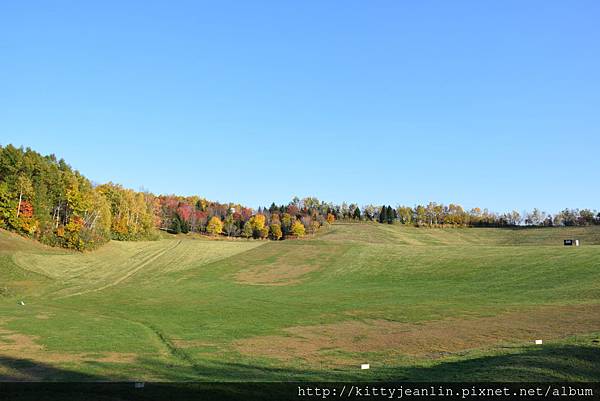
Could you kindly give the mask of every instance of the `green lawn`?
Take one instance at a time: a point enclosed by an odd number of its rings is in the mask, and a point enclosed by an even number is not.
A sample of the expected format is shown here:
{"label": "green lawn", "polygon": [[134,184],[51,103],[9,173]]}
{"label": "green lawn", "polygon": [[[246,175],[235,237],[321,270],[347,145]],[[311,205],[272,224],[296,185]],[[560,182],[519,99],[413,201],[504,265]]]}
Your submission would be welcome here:
{"label": "green lawn", "polygon": [[[84,254],[49,248],[0,230],[0,379],[11,380],[227,380],[597,380],[600,362],[600,227],[520,229],[422,229],[372,224],[337,224],[314,238],[276,242],[256,241],[218,241],[180,236],[153,242],[111,242],[97,251]],[[580,238],[581,248],[561,246],[564,238]],[[371,363],[372,370],[360,371],[362,362]],[[536,338],[544,338],[544,346],[534,345]]]}

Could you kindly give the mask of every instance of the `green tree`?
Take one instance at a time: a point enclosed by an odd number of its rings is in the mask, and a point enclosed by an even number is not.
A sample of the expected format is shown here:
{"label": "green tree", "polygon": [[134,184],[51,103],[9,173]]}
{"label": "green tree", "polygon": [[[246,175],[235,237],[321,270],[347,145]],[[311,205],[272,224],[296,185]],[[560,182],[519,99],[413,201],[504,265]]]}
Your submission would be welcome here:
{"label": "green tree", "polygon": [[393,224],[395,218],[394,213],[394,211],[392,207],[388,205],[386,209],[386,219],[388,224]]}
{"label": "green tree", "polygon": [[33,188],[31,180],[25,175],[22,174],[17,177],[16,185],[18,193],[18,199],[16,217],[19,218],[21,209],[21,205],[24,198],[29,198],[33,193]]}
{"label": "green tree", "polygon": [[181,221],[180,217],[176,214],[172,221],[171,230],[174,234],[178,234],[182,232]]}
{"label": "green tree", "polygon": [[291,229],[293,220],[291,215],[287,213],[283,213],[282,217],[281,218],[282,230],[285,236],[286,235],[290,233],[291,233]]}
{"label": "green tree", "polygon": [[401,223],[406,225],[412,223],[413,210],[409,207],[402,206],[398,207],[398,216]]}
{"label": "green tree", "polygon": [[378,219],[379,223],[385,223],[387,220],[387,208],[385,205],[381,208]]}
{"label": "green tree", "polygon": [[419,226],[425,225],[427,222],[427,211],[425,207],[421,205],[418,205],[415,209],[415,216],[416,224]]}
{"label": "green tree", "polygon": [[0,227],[6,227],[10,224],[11,225],[16,224],[17,218],[16,213],[17,205],[17,201],[13,199],[10,193],[8,185],[6,182],[0,182]]}
{"label": "green tree", "polygon": [[181,233],[185,234],[189,233],[190,229],[190,224],[185,220],[178,215],[177,214],[178,219],[180,222],[181,229]]}
{"label": "green tree", "polygon": [[253,236],[253,232],[254,232],[252,225],[250,222],[246,222],[244,225],[242,232],[242,236],[246,238],[249,238]]}
{"label": "green tree", "polygon": [[233,218],[233,214],[228,214],[225,219],[224,222],[223,227],[223,231],[226,235],[230,237],[239,235],[240,231]]}

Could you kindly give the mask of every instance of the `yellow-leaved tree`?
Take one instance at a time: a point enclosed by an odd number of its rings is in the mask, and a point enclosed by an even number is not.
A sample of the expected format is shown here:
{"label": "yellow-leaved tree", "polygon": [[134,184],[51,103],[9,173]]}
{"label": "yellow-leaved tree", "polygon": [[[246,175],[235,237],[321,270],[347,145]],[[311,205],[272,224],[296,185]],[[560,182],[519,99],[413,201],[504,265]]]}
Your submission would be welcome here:
{"label": "yellow-leaved tree", "polygon": [[267,227],[265,226],[266,218],[263,214],[257,214],[252,216],[246,224],[250,224],[253,231],[253,236],[256,238],[264,238],[268,235],[269,231]]}
{"label": "yellow-leaved tree", "polygon": [[282,231],[280,224],[271,224],[270,229],[271,238],[275,240],[280,240],[283,234]]}
{"label": "yellow-leaved tree", "polygon": [[293,224],[291,230],[293,234],[299,237],[301,237],[305,235],[305,228],[304,226],[300,221],[296,220]]}
{"label": "yellow-leaved tree", "polygon": [[210,220],[208,224],[206,229],[209,234],[214,235],[218,235],[222,233],[223,229],[223,224],[221,220],[218,216],[213,216]]}

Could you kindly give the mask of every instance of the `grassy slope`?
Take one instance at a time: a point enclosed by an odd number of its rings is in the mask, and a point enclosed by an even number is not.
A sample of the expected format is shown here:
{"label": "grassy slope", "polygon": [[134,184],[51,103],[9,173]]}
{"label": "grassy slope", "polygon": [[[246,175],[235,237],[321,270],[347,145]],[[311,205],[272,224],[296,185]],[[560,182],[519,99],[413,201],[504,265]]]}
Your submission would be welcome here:
{"label": "grassy slope", "polygon": [[[599,227],[519,230],[477,229],[421,229],[367,224],[359,225],[335,225],[330,231],[310,240],[277,242],[215,241],[180,238],[147,243],[111,243],[95,253],[79,254],[47,248],[0,231],[0,286],[9,288],[0,300],[0,329],[29,336],[44,349],[21,345],[18,358],[11,354],[0,359],[0,377],[58,379],[80,378],[83,374],[96,378],[151,378],[163,380],[242,380],[396,378],[419,380],[518,380],[592,380],[600,368],[600,348],[594,341],[600,331],[592,329],[575,337],[551,339],[542,349],[520,339],[436,356],[407,356],[397,352],[374,352],[367,347],[358,353],[334,347],[322,351],[323,360],[350,361],[339,364],[322,363],[296,352],[285,362],[259,353],[241,353],[236,344],[245,339],[266,336],[290,337],[288,328],[373,319],[414,324],[450,318],[458,319],[495,316],[503,312],[531,311],[540,306],[597,303],[600,298],[600,236]],[[42,362],[48,353],[84,356],[50,363],[61,370],[22,368],[25,360]],[[137,363],[121,360],[97,362],[108,353],[136,355]],[[584,246],[577,248],[561,247],[562,238],[579,238]],[[364,360],[374,361],[377,368],[363,373],[355,367]],[[26,299],[26,307],[16,305],[19,299]],[[16,341],[4,334],[5,344]],[[0,330],[0,356],[3,350]]]}

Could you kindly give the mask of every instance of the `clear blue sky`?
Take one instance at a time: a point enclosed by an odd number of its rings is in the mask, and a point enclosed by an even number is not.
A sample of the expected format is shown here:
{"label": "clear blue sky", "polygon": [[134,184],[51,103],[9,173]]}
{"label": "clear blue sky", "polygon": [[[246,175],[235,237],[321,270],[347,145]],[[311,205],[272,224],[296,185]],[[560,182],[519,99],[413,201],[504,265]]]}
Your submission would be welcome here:
{"label": "clear blue sky", "polygon": [[156,193],[198,194],[214,200],[237,201],[254,206],[310,195],[337,202],[408,204],[433,201],[485,207],[498,211],[538,208],[552,212],[564,207],[600,208],[600,1],[585,1],[245,1],[102,1],[4,1],[0,3],[0,144],[13,143],[60,156],[95,182],[113,181],[138,190],[141,186]]}

